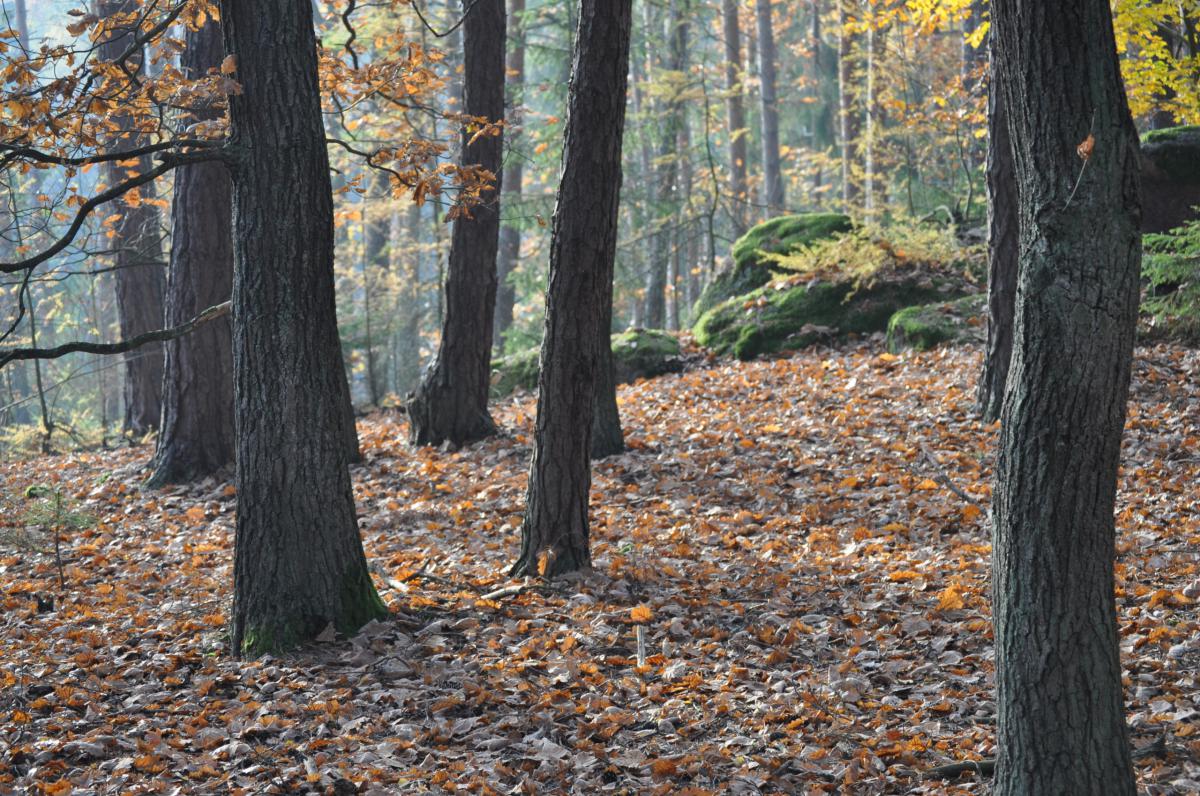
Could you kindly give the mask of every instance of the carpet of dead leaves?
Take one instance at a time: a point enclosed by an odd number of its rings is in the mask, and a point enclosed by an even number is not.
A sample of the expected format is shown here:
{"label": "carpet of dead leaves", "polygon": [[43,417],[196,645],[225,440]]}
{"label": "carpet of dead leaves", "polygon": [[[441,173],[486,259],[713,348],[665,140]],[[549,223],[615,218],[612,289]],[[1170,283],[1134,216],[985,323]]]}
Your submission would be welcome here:
{"label": "carpet of dead leaves", "polygon": [[[149,447],[7,464],[0,479],[2,616],[0,634],[0,793],[82,794],[469,793],[984,793],[988,785],[972,771],[949,783],[920,776],[927,768],[994,754],[987,517],[995,427],[980,425],[970,411],[979,350],[964,348],[893,357],[872,344],[745,364],[705,361],[683,373],[621,388],[621,404],[630,451],[595,466],[592,573],[483,599],[510,583],[504,574],[516,551],[535,406],[527,394],[494,407],[503,436],[459,451],[409,449],[403,414],[377,412],[359,425],[366,461],[353,470],[365,547],[393,619],[290,655],[245,662],[230,660],[223,635],[230,599],[235,487],[220,480],[158,491],[140,489]],[[1119,505],[1118,599],[1130,725],[1135,747],[1159,746],[1136,762],[1142,789],[1152,794],[1200,792],[1200,631],[1200,503],[1200,353],[1162,345],[1138,351]],[[91,522],[59,532],[65,585],[60,586],[50,526],[32,522],[30,484],[58,489]],[[638,663],[637,625],[644,627],[644,666]]]}

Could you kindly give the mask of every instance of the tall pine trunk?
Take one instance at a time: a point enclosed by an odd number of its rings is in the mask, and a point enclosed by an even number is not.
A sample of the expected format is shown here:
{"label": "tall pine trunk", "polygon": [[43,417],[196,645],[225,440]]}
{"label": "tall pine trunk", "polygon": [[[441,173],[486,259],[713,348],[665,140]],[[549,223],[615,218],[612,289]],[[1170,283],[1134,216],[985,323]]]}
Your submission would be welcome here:
{"label": "tall pine trunk", "polygon": [[513,220],[501,227],[497,260],[497,292],[493,340],[495,349],[503,350],[504,335],[514,320],[515,288],[509,280],[520,259],[521,237],[520,222],[516,217],[522,191],[524,157],[516,153],[517,137],[523,117],[525,69],[525,37],[523,17],[526,0],[509,0],[508,30],[511,49],[507,56],[508,92],[505,137],[509,153],[504,167],[502,206]]}
{"label": "tall pine trunk", "polygon": [[370,579],[358,529],[348,467],[348,389],[337,330],[333,270],[333,204],[317,74],[317,49],[309,0],[221,0],[221,16],[227,53],[235,58],[242,93],[230,97],[234,224],[233,334],[237,439],[237,519],[231,639],[235,654],[255,655],[312,639],[330,625],[346,633],[387,612]]}
{"label": "tall pine trunk", "polygon": [[861,194],[858,180],[857,153],[861,122],[858,98],[856,61],[858,53],[860,34],[855,30],[858,20],[850,11],[854,6],[855,0],[835,0],[838,6],[838,104],[841,165],[842,201],[847,212],[857,206]]}
{"label": "tall pine trunk", "polygon": [[1141,254],[1138,140],[1123,90],[1108,0],[994,0],[993,9],[1000,84],[1012,138],[1019,197],[1020,248],[1014,351],[1004,405],[994,494],[993,575],[996,658],[998,763],[994,791],[1001,796],[1040,793],[1132,796],[1135,788],[1124,710],[1114,593],[1115,497],[1136,322]]}
{"label": "tall pine trunk", "polygon": [[784,212],[785,193],[781,167],[777,89],[777,60],[772,11],[772,0],[756,0],[756,12],[761,85],[762,125],[762,150],[764,181],[764,201],[771,216]]}
{"label": "tall pine trunk", "polygon": [[[212,321],[189,335],[167,342],[164,371],[162,421],[150,484],[158,486],[203,477],[233,462],[235,449],[233,410],[233,371],[231,326],[228,317]],[[222,162],[206,162],[176,169],[172,223],[172,247],[166,294],[166,327],[182,324],[204,310],[230,299],[233,268],[232,213],[232,187],[227,166]],[[211,20],[201,29],[188,31],[180,65],[189,78],[201,77],[221,63],[223,52],[220,24]],[[200,109],[193,114],[199,122],[221,117],[216,109]]]}
{"label": "tall pine trunk", "polygon": [[[110,244],[113,249],[118,316],[121,338],[127,339],[161,328],[164,321],[164,297],[166,286],[166,273],[161,244],[160,215],[153,199],[153,185],[149,183],[114,209],[121,216],[116,220]],[[153,344],[125,354],[124,375],[124,430],[134,435],[141,435],[158,428],[160,420],[164,358],[161,344]],[[131,0],[99,0],[96,5],[97,16],[107,18],[117,14],[130,21],[122,24],[99,47],[99,58],[114,62],[131,46],[140,5]],[[118,113],[112,120],[117,131],[109,142],[108,149],[117,151],[133,149],[148,144],[147,136],[136,130],[130,117]],[[104,165],[106,182],[112,186],[129,178],[131,172],[143,173],[154,168],[150,156],[142,156],[132,165],[114,161]],[[126,64],[135,75],[143,70],[144,53],[139,51],[127,59]]]}
{"label": "tall pine trunk", "polygon": [[724,37],[726,104],[729,144],[731,212],[735,235],[739,236],[747,230],[747,218],[746,205],[749,199],[747,184],[748,132],[744,103],[744,85],[741,67],[742,59],[741,36],[738,8],[736,0],[722,0],[722,12]]}
{"label": "tall pine trunk", "polygon": [[[448,441],[457,446],[492,435],[496,429],[487,408],[490,383],[493,324],[497,281],[496,266],[500,223],[499,200],[502,147],[501,136],[482,135],[471,142],[475,131],[462,130],[462,165],[478,165],[495,175],[497,184],[482,194],[482,203],[454,220],[445,289],[446,311],[437,359],[425,375],[408,407],[411,428],[410,441],[417,445],[436,445]],[[504,93],[505,12],[503,0],[466,0],[464,30],[464,112],[494,122],[504,118]]]}
{"label": "tall pine trunk", "polygon": [[590,566],[589,517],[591,426],[599,368],[603,365],[601,337],[608,340],[608,329],[603,326],[606,307],[610,307],[622,167],[621,156],[631,23],[631,0],[580,0],[561,178],[553,223],[545,326],[541,352],[535,446],[527,490],[525,515],[521,530],[521,552],[511,571],[515,575],[539,573],[539,560],[546,562],[541,573],[547,576]]}
{"label": "tall pine trunk", "polygon": [[390,337],[388,331],[391,325],[380,308],[378,298],[386,283],[391,266],[390,238],[391,212],[390,208],[391,184],[388,172],[374,169],[369,176],[364,211],[364,311],[366,346],[367,381],[370,404],[378,406],[387,392],[388,381],[386,348]]}

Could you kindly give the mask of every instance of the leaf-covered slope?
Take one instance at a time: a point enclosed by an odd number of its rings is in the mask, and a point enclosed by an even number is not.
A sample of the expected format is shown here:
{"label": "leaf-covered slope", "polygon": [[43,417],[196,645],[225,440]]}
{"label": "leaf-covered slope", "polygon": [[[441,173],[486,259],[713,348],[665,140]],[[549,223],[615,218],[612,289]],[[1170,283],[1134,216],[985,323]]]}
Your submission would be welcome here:
{"label": "leaf-covered slope", "polygon": [[[514,593],[503,573],[515,554],[534,411],[533,400],[508,400],[494,408],[504,435],[453,453],[408,449],[402,415],[374,414],[360,425],[365,462],[354,469],[357,503],[369,559],[393,618],[348,641],[335,638],[286,658],[231,662],[223,645],[231,577],[233,487],[214,480],[189,488],[141,492],[136,464],[150,458],[146,447],[5,465],[0,474],[0,587],[5,609],[0,637],[0,792],[367,793],[576,789],[580,793],[987,793],[987,785],[968,772],[958,784],[919,779],[923,768],[994,754],[986,512],[995,432],[971,419],[977,350],[958,348],[898,356],[861,347],[685,372],[621,389],[620,398],[631,451],[596,465],[593,502],[594,573]],[[1138,747],[1165,735],[1168,755],[1138,760],[1141,785],[1170,792],[1200,752],[1200,654],[1195,551],[1199,546],[1200,353],[1163,346],[1139,350],[1120,494],[1117,587],[1133,741]],[[45,484],[67,496],[70,511],[93,515],[91,528],[63,530],[64,589],[58,589],[51,538],[21,519],[44,495],[23,496],[30,484]],[[639,667],[634,618],[645,624],[646,666]]]}

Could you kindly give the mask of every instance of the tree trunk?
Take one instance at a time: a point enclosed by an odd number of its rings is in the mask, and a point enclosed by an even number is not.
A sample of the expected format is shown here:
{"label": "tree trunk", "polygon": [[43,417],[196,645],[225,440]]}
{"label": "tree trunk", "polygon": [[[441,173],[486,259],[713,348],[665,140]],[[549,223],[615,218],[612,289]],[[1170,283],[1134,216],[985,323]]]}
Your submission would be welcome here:
{"label": "tree trunk", "polygon": [[[462,165],[477,164],[496,176],[497,185],[483,193],[481,203],[454,221],[446,285],[446,311],[440,347],[434,365],[427,372],[408,406],[411,444],[436,446],[447,440],[456,447],[491,435],[497,430],[486,408],[490,387],[493,319],[496,297],[496,262],[499,234],[499,200],[502,147],[501,136],[483,136],[470,143],[474,130],[462,130]],[[464,109],[467,114],[498,122],[504,116],[504,70],[505,20],[503,0],[464,0],[464,11],[471,9],[463,26],[465,41]]]}
{"label": "tree trunk", "polygon": [[785,199],[784,186],[781,169],[778,109],[776,87],[776,49],[774,37],[772,13],[772,0],[756,0],[756,9],[761,82],[762,126],[762,149],[764,176],[764,199],[770,215],[775,216],[783,212]]}
{"label": "tree trunk", "polygon": [[535,446],[528,484],[520,555],[511,572],[515,575],[539,573],[539,558],[546,563],[540,574],[549,576],[590,566],[588,523],[592,418],[598,370],[604,363],[602,340],[609,340],[604,314],[610,305],[621,177],[621,150],[631,25],[631,0],[580,0],[561,182],[553,222],[545,326],[541,352]]}
{"label": "tree trunk", "polygon": [[838,5],[839,32],[838,39],[838,99],[841,159],[842,200],[847,212],[856,206],[860,195],[855,166],[860,126],[860,112],[858,107],[855,62],[860,35],[852,29],[858,20],[848,10],[856,0],[835,0]]}
{"label": "tree trunk", "polygon": [[1018,199],[1008,121],[995,63],[993,57],[988,100],[988,127],[989,133],[986,175],[988,218],[988,295],[987,346],[977,391],[977,410],[986,423],[999,419],[1012,355],[1014,316],[1017,285],[1019,237],[1018,220]]}
{"label": "tree trunk", "polygon": [[[113,250],[119,326],[122,340],[161,328],[164,321],[164,300],[166,276],[161,247],[160,218],[157,207],[149,200],[153,198],[153,186],[149,183],[114,209],[120,214],[110,239]],[[156,344],[125,354],[124,395],[124,430],[138,437],[159,427],[164,359],[162,344]],[[147,144],[145,136],[132,129],[133,123],[129,117],[119,115],[113,120],[119,132],[107,143],[110,150],[132,149]],[[151,157],[143,156],[134,166],[114,161],[104,165],[106,183],[113,185],[126,180],[131,172],[145,173],[153,168]],[[134,32],[132,28],[121,28],[99,46],[99,58],[108,61],[116,60],[128,49]],[[97,0],[97,16],[104,17],[136,11],[139,6],[131,0]],[[143,54],[139,52],[126,60],[134,73],[142,71]]]}
{"label": "tree trunk", "polygon": [[407,231],[407,246],[402,255],[402,265],[405,274],[402,280],[398,313],[401,320],[397,333],[397,360],[395,372],[397,394],[406,396],[418,386],[421,378],[421,324],[424,310],[422,306],[421,249],[422,207],[412,202],[405,213],[405,224]]}
{"label": "tree trunk", "polygon": [[746,205],[749,199],[747,184],[747,140],[749,133],[745,116],[743,78],[741,70],[742,57],[741,46],[741,36],[737,3],[733,0],[722,0],[722,8],[725,54],[725,76],[727,96],[726,101],[729,143],[731,210],[735,236],[741,236],[747,229]]}
{"label": "tree trunk", "polygon": [[333,205],[317,75],[317,50],[309,0],[221,0],[226,51],[235,57],[242,93],[230,96],[231,142],[237,155],[233,173],[235,264],[233,291],[235,398],[237,433],[237,521],[231,637],[235,654],[255,655],[312,639],[330,625],[346,633],[386,613],[369,576],[357,525],[348,467],[348,390],[337,331],[333,267]]}
{"label": "tree trunk", "polygon": [[680,86],[674,76],[682,71],[684,60],[684,40],[678,33],[687,12],[680,13],[680,0],[671,0],[667,12],[665,31],[668,44],[668,56],[665,65],[670,74],[668,84],[672,93],[657,104],[659,132],[653,211],[654,241],[647,279],[643,323],[647,328],[660,329],[667,325],[666,294],[668,282],[669,262],[672,256],[672,236],[669,223],[675,212],[675,206],[678,200],[676,185],[679,169],[678,136],[680,107],[678,98],[674,93]]}
{"label": "tree trunk", "polygon": [[[1137,313],[1141,249],[1137,134],[1124,96],[1108,0],[995,0],[992,7],[1001,89],[1012,138],[1019,195],[1020,250],[1014,352],[1004,406],[994,495],[993,572],[999,755],[994,792],[1000,795],[1055,793],[1132,796],[1135,786],[1124,714],[1114,597],[1115,495]],[[1076,149],[1091,150],[1086,171]]]}
{"label": "tree trunk", "polygon": [[369,398],[371,405],[378,406],[387,392],[387,358],[381,349],[386,349],[388,324],[373,303],[385,283],[390,266],[391,181],[388,172],[381,170],[372,170],[369,176],[369,186],[364,209],[365,232],[364,239],[364,309],[366,328],[366,357]]}
{"label": "tree trunk", "polygon": [[23,50],[28,51],[30,46],[27,18],[26,0],[15,0],[14,7],[14,22],[15,28],[18,34],[18,41]]}
{"label": "tree trunk", "polygon": [[[150,484],[156,486],[201,478],[234,461],[232,333],[229,318],[221,318],[190,334],[167,343],[164,372],[162,422]],[[209,161],[176,169],[172,223],[172,246],[167,287],[165,327],[173,327],[230,298],[233,267],[231,181],[225,163]],[[191,78],[202,76],[222,62],[223,52],[220,24],[210,20],[201,30],[186,32],[186,47],[181,54],[181,69]],[[221,117],[221,112],[205,108],[193,114],[198,122]]]}
{"label": "tree trunk", "polygon": [[863,0],[863,18],[867,21],[865,69],[865,88],[863,102],[865,129],[863,137],[863,179],[864,209],[874,215],[878,203],[877,168],[876,162],[877,154],[876,140],[879,130],[878,108],[876,96],[876,82],[877,64],[883,32],[879,27],[872,0]]}
{"label": "tree trunk", "polygon": [[[518,133],[523,117],[525,66],[525,37],[523,17],[526,0],[510,0],[508,26],[512,49],[508,56],[506,67],[508,74],[508,110],[505,134],[509,152],[504,171],[502,204],[512,219],[520,205],[523,176],[523,157],[515,153]],[[515,219],[501,227],[497,263],[497,295],[494,326],[494,346],[498,351],[503,349],[504,335],[513,322],[515,299],[515,287],[508,281],[520,259],[521,233],[519,221]]]}

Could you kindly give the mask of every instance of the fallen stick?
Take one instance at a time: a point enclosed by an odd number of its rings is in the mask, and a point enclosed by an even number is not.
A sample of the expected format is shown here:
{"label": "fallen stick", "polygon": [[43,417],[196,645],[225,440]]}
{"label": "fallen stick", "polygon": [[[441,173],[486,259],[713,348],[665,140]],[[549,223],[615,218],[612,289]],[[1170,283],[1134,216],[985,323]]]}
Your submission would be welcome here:
{"label": "fallen stick", "polygon": [[920,449],[924,458],[935,468],[935,481],[941,484],[968,503],[978,507],[980,504],[978,500],[954,484],[946,472],[944,466],[938,457],[922,443]]}

